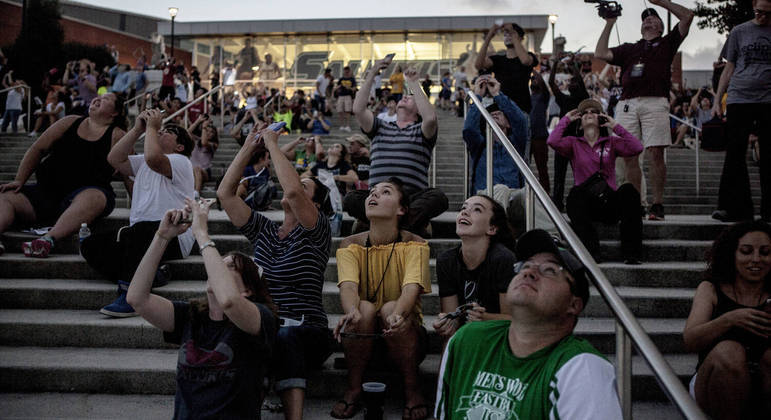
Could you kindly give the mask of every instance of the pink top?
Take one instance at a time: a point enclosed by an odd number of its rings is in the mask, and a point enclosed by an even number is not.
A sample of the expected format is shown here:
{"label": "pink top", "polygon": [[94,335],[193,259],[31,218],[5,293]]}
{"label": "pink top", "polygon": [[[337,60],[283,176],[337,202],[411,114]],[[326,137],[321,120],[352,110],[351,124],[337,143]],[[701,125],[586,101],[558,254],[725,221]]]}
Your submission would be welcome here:
{"label": "pink top", "polygon": [[581,184],[589,177],[600,169],[600,154],[603,160],[601,171],[606,181],[611,188],[616,189],[615,168],[615,161],[617,156],[626,157],[636,156],[643,151],[642,143],[619,124],[614,127],[613,131],[616,135],[601,137],[591,147],[584,137],[562,136],[570,121],[569,117],[565,116],[559,122],[548,138],[547,144],[563,156],[571,160],[575,185]]}

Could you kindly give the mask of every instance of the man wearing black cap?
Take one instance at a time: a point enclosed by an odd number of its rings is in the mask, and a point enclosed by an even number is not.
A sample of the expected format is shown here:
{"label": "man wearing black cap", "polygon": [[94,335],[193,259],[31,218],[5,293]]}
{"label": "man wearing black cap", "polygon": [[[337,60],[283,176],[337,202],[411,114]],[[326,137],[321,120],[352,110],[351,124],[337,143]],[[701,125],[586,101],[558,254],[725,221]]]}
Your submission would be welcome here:
{"label": "man wearing black cap", "polygon": [[590,297],[586,269],[570,252],[559,247],[548,233],[542,230],[533,230],[524,234],[517,243],[516,254],[522,261],[515,266],[516,274],[508,288],[506,296],[513,320],[490,321],[471,323],[459,330],[449,341],[440,366],[435,415],[436,419],[455,418],[517,418],[526,419],[573,418],[621,419],[622,415],[616,390],[614,368],[594,346],[572,334],[579,315]]}
{"label": "man wearing black cap", "polygon": [[[653,201],[649,216],[650,220],[664,220],[663,196],[666,177],[666,166],[664,160],[664,149],[671,144],[669,125],[669,93],[671,82],[671,63],[680,45],[687,34],[694,15],[693,11],[667,0],[649,0],[653,4],[663,7],[680,19],[676,29],[663,37],[664,25],[655,9],[650,8],[643,10],[641,31],[643,38],[635,43],[625,43],[613,48],[608,48],[609,35],[617,18],[606,18],[606,24],[596,46],[595,57],[622,67],[622,96],[615,110],[615,119],[632,134],[643,142],[649,161],[653,195]],[[619,183],[630,182],[640,191],[643,203],[647,194],[641,168],[643,153],[638,157],[625,158],[618,163]]]}
{"label": "man wearing black cap", "polygon": [[505,298],[511,309],[512,320],[476,322],[464,326],[450,339],[440,365],[435,417],[439,419],[452,418],[510,418],[531,419],[566,418],[587,419],[621,419],[621,409],[616,391],[614,366],[588,342],[573,335],[577,319],[589,299],[589,283],[586,270],[574,255],[555,244],[550,235],[542,230],[531,230],[517,240],[516,255],[523,261],[515,266],[516,275],[509,285]]}

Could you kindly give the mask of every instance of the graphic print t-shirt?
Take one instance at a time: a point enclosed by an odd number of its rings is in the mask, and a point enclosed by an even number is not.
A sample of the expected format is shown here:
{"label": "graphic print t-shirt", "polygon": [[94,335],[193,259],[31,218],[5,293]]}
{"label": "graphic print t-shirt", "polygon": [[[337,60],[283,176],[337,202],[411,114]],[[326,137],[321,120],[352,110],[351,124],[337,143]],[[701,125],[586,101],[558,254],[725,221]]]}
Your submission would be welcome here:
{"label": "graphic print t-shirt", "polygon": [[260,335],[254,336],[239,329],[232,322],[211,320],[207,313],[193,313],[188,302],[174,301],[175,328],[173,332],[163,334],[166,342],[180,345],[178,354],[174,419],[203,418],[258,419],[262,403],[263,381],[270,358],[277,326],[274,316],[268,308],[260,304],[254,304],[259,308],[262,323]]}
{"label": "graphic print t-shirt", "polygon": [[621,419],[622,415],[616,391],[614,368],[600,353],[584,340],[570,335],[558,342],[523,358],[514,356],[507,342],[510,320],[469,323],[462,328],[450,339],[440,367],[435,417],[439,419],[489,419],[512,420],[563,419]]}

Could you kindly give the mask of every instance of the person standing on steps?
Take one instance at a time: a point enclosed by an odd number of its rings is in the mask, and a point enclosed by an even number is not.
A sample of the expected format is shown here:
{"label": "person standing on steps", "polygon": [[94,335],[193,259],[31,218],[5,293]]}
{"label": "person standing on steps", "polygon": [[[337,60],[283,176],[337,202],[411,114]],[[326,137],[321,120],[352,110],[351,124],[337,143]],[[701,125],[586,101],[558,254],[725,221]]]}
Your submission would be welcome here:
{"label": "person standing on steps", "polygon": [[[610,33],[617,18],[606,18],[606,24],[596,46],[594,56],[622,68],[622,96],[615,109],[615,119],[635,137],[642,140],[650,166],[650,175],[653,193],[653,202],[649,210],[649,220],[663,220],[665,216],[663,201],[666,178],[666,167],[664,159],[664,151],[671,143],[669,120],[669,94],[671,82],[671,64],[681,43],[687,35],[694,16],[694,12],[669,0],[649,0],[653,4],[665,8],[679,19],[677,27],[664,37],[664,24],[655,9],[649,8],[642,12],[641,39],[635,43],[625,43],[616,47],[608,48]],[[641,168],[643,155],[627,157],[617,162],[618,184],[631,183],[640,193],[642,206],[646,200],[646,188]]]}
{"label": "person standing on steps", "polygon": [[750,134],[756,134],[760,146],[761,219],[771,223],[771,147],[771,117],[771,46],[771,0],[753,0],[754,18],[733,28],[725,45],[727,62],[721,75],[712,110],[714,116],[722,115],[720,99],[727,91],[727,135],[732,136],[727,147],[719,191],[718,209],[711,217],[723,221],[733,221],[753,218],[754,212],[746,160],[748,139]]}

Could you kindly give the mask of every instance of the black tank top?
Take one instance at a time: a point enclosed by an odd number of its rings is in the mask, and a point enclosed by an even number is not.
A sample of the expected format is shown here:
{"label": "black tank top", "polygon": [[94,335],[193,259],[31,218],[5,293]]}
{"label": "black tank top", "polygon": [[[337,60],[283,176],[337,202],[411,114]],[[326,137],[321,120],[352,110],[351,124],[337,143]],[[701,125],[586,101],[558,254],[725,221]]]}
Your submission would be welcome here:
{"label": "black tank top", "polygon": [[[708,354],[717,343],[721,341],[728,340],[736,341],[743,345],[747,351],[748,360],[753,361],[758,361],[764,350],[767,349],[771,341],[753,334],[743,329],[734,327],[716,340],[713,345],[699,353],[699,359],[696,371]],[[738,309],[749,308],[763,311],[763,303],[757,306],[745,306],[738,303],[733,300],[724,293],[718,285],[715,285],[717,299],[717,303],[713,310],[711,321],[726,313]]]}
{"label": "black tank top", "polygon": [[107,156],[111,148],[114,125],[110,125],[99,139],[95,141],[84,140],[77,133],[78,128],[87,117],[81,117],[70,126],[59,140],[54,143],[48,154],[40,164],[36,172],[37,181],[40,186],[54,194],[64,196],[77,189],[88,186],[96,186],[112,191],[110,183],[115,169],[107,162]]}

